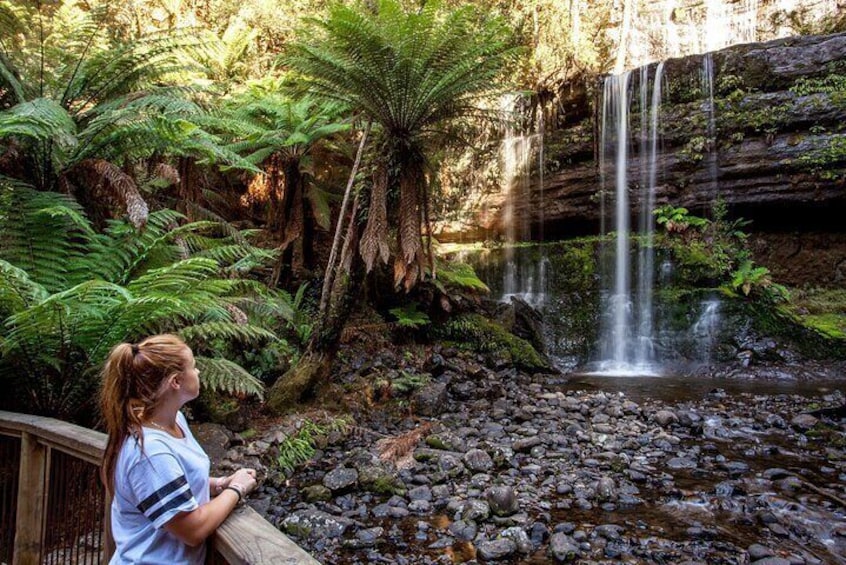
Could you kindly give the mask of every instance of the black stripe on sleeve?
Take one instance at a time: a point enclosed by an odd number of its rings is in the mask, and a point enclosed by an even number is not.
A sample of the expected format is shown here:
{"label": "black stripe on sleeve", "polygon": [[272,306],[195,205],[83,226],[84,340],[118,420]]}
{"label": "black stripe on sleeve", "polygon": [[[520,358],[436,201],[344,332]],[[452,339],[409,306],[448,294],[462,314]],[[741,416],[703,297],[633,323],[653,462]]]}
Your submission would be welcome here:
{"label": "black stripe on sleeve", "polygon": [[148,516],[148,520],[155,522],[156,519],[163,514],[180,506],[184,503],[189,501],[193,498],[190,489],[186,489],[185,491],[175,496],[157,510]]}
{"label": "black stripe on sleeve", "polygon": [[149,509],[175,491],[187,484],[186,476],[182,475],[163,486],[139,503],[137,507],[142,513],[146,513]]}

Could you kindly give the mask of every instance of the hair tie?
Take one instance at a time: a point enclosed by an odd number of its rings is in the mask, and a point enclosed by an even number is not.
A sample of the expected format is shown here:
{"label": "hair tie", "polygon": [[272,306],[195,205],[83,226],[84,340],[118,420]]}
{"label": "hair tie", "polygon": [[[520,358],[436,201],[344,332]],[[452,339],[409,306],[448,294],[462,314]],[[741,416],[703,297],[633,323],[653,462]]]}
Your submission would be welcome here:
{"label": "hair tie", "polygon": [[131,344],[131,349],[133,356],[134,356],[138,355],[139,351],[139,348],[137,344]]}

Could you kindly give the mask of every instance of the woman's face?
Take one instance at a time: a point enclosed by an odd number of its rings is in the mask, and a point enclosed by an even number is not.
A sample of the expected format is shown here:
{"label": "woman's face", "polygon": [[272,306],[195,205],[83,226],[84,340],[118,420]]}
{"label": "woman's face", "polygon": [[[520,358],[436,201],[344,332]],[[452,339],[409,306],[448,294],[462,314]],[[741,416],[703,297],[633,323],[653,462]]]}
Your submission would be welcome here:
{"label": "woman's face", "polygon": [[180,377],[180,390],[185,402],[192,400],[198,396],[200,388],[199,376],[199,372],[196,367],[196,363],[192,351],[186,346],[182,353],[184,370]]}

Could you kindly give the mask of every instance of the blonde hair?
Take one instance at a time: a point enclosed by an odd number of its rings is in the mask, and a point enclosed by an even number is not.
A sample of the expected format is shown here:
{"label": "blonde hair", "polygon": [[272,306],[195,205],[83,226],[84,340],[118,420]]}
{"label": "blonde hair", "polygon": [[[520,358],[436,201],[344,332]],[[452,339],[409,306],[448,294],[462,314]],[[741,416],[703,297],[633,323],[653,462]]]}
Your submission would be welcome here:
{"label": "blonde hair", "polygon": [[140,432],[144,415],[154,409],[159,401],[162,383],[172,375],[186,371],[184,353],[187,346],[179,337],[170,334],[162,334],[149,337],[136,344],[120,343],[112,349],[105,363],[100,401],[102,413],[108,437],[100,475],[109,494],[114,494],[114,475],[118,455],[125,440],[131,435],[139,439],[143,450],[143,437]]}

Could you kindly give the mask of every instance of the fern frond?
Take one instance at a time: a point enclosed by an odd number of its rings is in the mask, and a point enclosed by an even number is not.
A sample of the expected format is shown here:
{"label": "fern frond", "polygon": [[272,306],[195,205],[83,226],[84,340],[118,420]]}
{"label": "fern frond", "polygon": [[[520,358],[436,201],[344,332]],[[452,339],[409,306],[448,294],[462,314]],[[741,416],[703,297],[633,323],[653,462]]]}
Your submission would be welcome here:
{"label": "fern frond", "polygon": [[246,324],[239,324],[231,322],[207,322],[184,327],[179,333],[187,342],[198,343],[214,339],[223,339],[246,343],[251,343],[274,340],[278,338],[273,332],[257,326]]}
{"label": "fern frond", "polygon": [[239,365],[226,359],[203,357],[195,357],[203,386],[207,387],[212,390],[225,392],[231,394],[240,394],[253,395],[263,399],[264,390],[261,382]]}

